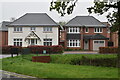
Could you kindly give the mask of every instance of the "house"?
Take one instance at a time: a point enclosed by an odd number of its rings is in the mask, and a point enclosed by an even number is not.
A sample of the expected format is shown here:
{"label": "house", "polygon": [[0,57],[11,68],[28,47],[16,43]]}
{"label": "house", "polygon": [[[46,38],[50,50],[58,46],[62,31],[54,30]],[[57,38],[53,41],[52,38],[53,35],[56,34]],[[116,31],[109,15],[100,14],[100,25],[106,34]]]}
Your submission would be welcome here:
{"label": "house", "polygon": [[116,47],[118,47],[118,31],[114,32],[110,32],[110,28],[112,28],[112,26],[107,22],[101,22],[104,24],[108,27],[108,32],[110,33],[107,34],[109,38],[110,36],[110,42],[113,42],[113,45],[111,46]]}
{"label": "house", "polygon": [[14,21],[10,24],[8,26],[8,45],[20,46],[25,47],[32,45],[41,45],[48,46],[55,45],[59,45],[59,25],[45,13],[28,13],[24,15]]}
{"label": "house", "polygon": [[108,46],[108,42],[110,38],[108,28],[105,24],[102,23],[98,20],[92,16],[76,16],[75,18],[71,19],[68,23],[64,25],[65,29],[64,36],[62,33],[62,37],[63,35],[65,39],[64,40],[64,47],[67,49],[77,49],[92,50],[99,50],[99,47],[104,47]]}
{"label": "house", "polygon": [[11,23],[12,22],[6,21],[4,21],[0,23],[0,40],[1,38],[0,42],[0,46],[8,45],[8,29],[7,25]]}

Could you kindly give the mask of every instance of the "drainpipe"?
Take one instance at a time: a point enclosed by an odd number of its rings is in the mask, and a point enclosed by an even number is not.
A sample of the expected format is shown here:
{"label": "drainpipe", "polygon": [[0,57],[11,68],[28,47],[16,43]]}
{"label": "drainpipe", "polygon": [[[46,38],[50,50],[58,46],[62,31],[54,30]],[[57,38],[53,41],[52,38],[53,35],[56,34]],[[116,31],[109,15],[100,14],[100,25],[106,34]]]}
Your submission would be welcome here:
{"label": "drainpipe", "polygon": [[84,32],[83,34],[84,30],[83,27],[84,29],[84,25],[82,28],[81,26],[81,33],[80,31],[81,35],[81,44],[80,42],[81,46],[81,49],[84,49],[84,46],[83,48],[84,44],[83,40],[83,36]]}

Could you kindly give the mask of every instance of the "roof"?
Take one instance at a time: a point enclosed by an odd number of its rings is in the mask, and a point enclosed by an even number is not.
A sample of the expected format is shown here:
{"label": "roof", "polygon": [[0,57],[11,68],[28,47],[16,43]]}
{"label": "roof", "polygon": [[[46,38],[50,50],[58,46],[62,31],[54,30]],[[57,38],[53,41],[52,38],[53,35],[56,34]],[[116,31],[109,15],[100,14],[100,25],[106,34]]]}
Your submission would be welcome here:
{"label": "roof", "polygon": [[79,34],[67,34],[67,40],[72,39],[81,39],[81,35]]}
{"label": "roof", "polygon": [[8,29],[7,25],[8,25],[12,22],[4,21],[3,21],[0,26],[0,31],[8,31]]}
{"label": "roof", "polygon": [[105,40],[110,39],[100,34],[96,34],[94,35],[84,35],[84,39],[103,39]]}
{"label": "roof", "polygon": [[64,25],[66,26],[70,26],[68,27],[72,26],[85,27],[106,27],[106,25],[105,25],[98,20],[92,16],[76,16],[76,17],[72,19],[66,24]]}
{"label": "roof", "polygon": [[10,24],[9,26],[59,26],[56,22],[45,13],[26,13],[26,14],[22,16]]}
{"label": "roof", "polygon": [[107,22],[101,22],[108,27],[111,27],[111,25]]}

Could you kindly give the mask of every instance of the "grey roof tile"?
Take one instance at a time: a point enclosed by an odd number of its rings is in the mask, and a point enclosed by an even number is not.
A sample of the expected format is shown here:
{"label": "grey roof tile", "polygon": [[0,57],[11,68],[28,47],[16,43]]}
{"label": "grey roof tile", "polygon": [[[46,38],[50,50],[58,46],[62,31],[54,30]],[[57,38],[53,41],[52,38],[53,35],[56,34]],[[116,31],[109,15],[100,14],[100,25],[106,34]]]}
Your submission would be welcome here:
{"label": "grey roof tile", "polygon": [[59,26],[56,22],[45,13],[26,13],[26,14],[22,16],[9,25],[10,26]]}
{"label": "grey roof tile", "polygon": [[96,34],[94,35],[84,35],[84,39],[98,39],[100,40],[103,39],[105,40],[110,39],[100,34]]}
{"label": "grey roof tile", "polygon": [[76,16],[76,17],[70,20],[65,26],[69,26],[69,27],[71,26],[75,26],[84,27],[82,26],[87,27],[106,27],[106,25],[105,25],[98,20],[92,16]]}
{"label": "grey roof tile", "polygon": [[67,40],[72,39],[79,39],[80,40],[81,39],[81,35],[79,34],[67,34]]}

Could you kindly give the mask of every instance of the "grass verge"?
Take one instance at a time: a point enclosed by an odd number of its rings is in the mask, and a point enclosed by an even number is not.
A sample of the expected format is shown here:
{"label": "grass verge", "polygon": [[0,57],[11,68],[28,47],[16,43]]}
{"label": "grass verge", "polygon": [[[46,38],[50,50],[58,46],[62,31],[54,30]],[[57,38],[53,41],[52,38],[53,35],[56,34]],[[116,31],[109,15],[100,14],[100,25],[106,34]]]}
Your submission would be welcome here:
{"label": "grass verge", "polygon": [[[31,62],[30,60],[30,56],[34,56],[32,55],[27,55],[25,56],[24,57],[24,58],[20,56],[19,56],[12,58],[4,58],[2,61],[2,69],[5,70],[18,73],[27,75],[34,76],[40,78],[118,78],[118,68],[108,67],[103,67],[87,66],[83,66],[73,65],[65,64],[49,63],[43,63]],[[61,55],[51,55],[52,57],[59,56],[63,56]],[[95,56],[98,57],[98,55]],[[101,57],[103,57],[102,54]],[[93,56],[88,56],[91,57]],[[108,56],[111,57],[113,56]],[[113,57],[115,57],[114,55]]]}

